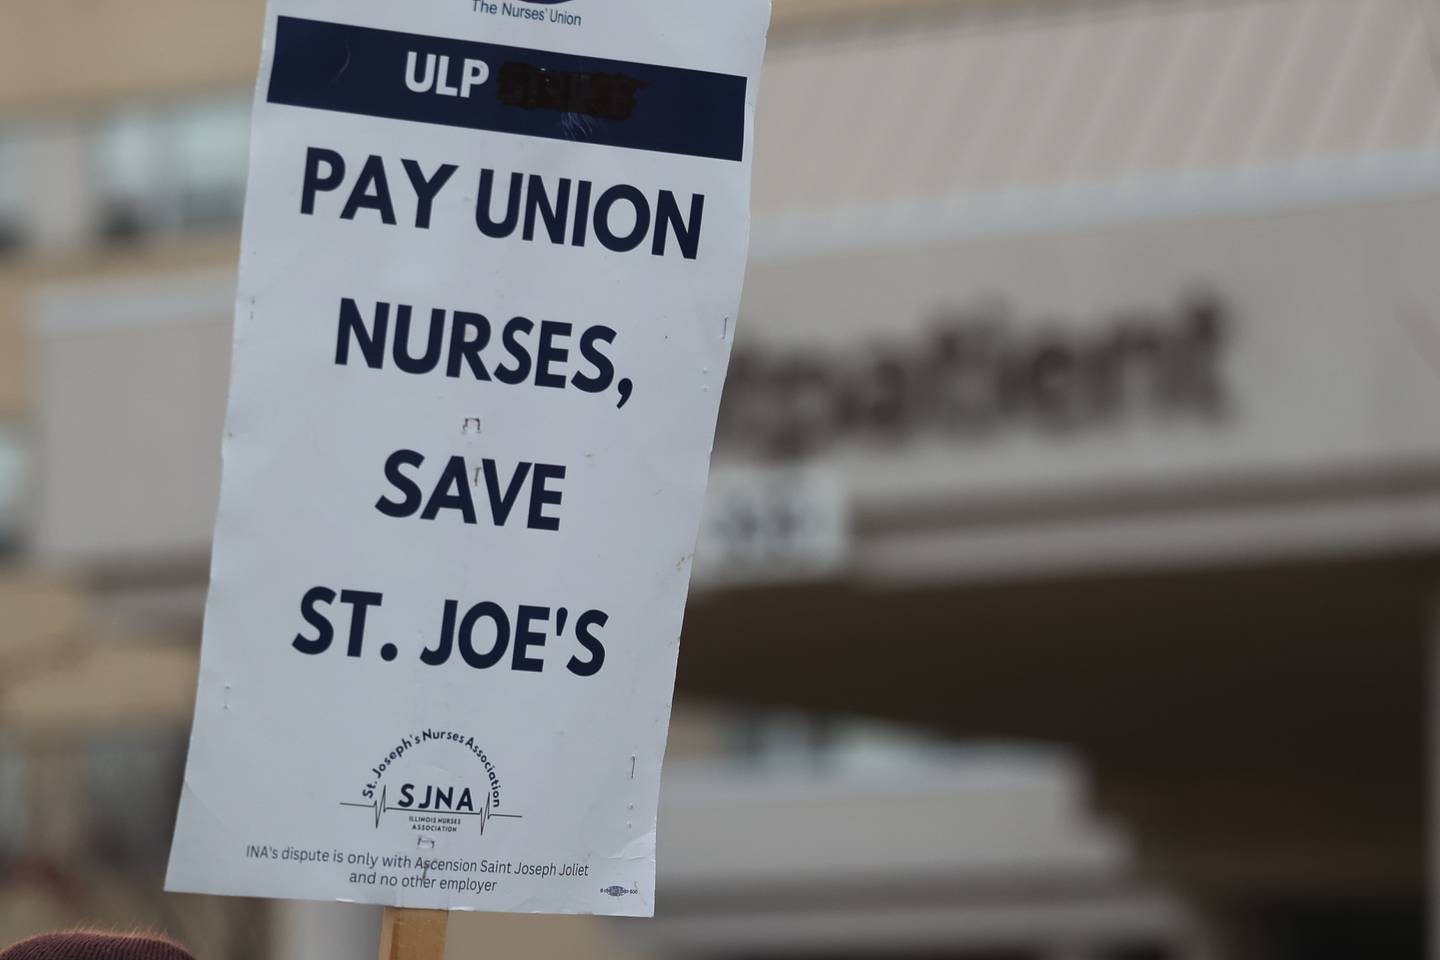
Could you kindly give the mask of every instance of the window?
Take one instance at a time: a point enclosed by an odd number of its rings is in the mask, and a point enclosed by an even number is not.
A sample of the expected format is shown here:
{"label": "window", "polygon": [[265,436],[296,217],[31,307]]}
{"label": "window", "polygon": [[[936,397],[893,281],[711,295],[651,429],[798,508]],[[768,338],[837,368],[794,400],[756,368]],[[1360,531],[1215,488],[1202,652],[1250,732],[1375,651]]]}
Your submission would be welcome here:
{"label": "window", "polygon": [[29,451],[24,441],[21,430],[16,426],[0,423],[0,557],[13,552],[20,547],[25,526],[25,498],[29,477]]}
{"label": "window", "polygon": [[119,243],[198,230],[229,227],[240,220],[248,162],[249,98],[231,95],[158,103],[145,102],[123,105],[101,119],[59,117],[0,126],[0,259],[26,249],[67,253],[98,238]]}
{"label": "window", "polygon": [[98,137],[98,175],[101,201],[100,234],[108,240],[123,241],[184,230],[221,226],[237,222],[241,212],[248,159],[249,107],[246,99],[230,97],[187,102],[179,105],[133,106],[117,111],[103,124]]}
{"label": "window", "polygon": [[116,113],[101,128],[98,138],[98,182],[101,206],[99,220],[101,236],[113,240],[130,239],[163,229],[175,220],[167,196],[167,184],[174,181],[168,176],[163,126],[158,115],[150,111],[132,108]]}
{"label": "window", "polygon": [[25,192],[21,145],[17,136],[13,135],[0,135],[0,258],[18,251],[27,243]]}
{"label": "window", "polygon": [[242,213],[245,181],[247,173],[250,111],[248,100],[230,100],[193,105],[181,110],[175,118],[175,143],[182,223],[188,226],[206,226],[236,222]]}

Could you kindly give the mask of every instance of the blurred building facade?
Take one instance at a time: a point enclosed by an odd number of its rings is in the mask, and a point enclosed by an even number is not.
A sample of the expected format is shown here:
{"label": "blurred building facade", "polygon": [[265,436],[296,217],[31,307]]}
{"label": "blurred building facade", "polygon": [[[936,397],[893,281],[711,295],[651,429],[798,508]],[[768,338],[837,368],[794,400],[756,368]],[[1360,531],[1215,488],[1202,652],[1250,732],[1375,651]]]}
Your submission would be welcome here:
{"label": "blurred building facade", "polygon": [[[480,940],[558,955],[687,957],[1236,958],[1419,956],[1425,917],[1427,674],[1440,544],[1440,215],[1440,98],[1420,4],[1392,0],[779,0],[758,118],[753,250],[682,660],[674,755],[662,812],[661,917],[651,926],[488,920],[465,924],[456,956]],[[52,0],[10,4],[0,36],[0,548],[9,559],[0,598],[0,934],[51,922],[143,915],[196,938],[212,956],[320,957],[346,933],[362,951],[371,915],[145,895],[158,888],[192,691],[214,506],[260,5],[252,1],[152,0],[133,8]],[[885,734],[850,717],[907,725],[926,737]],[[951,740],[1012,745],[960,751]]]}

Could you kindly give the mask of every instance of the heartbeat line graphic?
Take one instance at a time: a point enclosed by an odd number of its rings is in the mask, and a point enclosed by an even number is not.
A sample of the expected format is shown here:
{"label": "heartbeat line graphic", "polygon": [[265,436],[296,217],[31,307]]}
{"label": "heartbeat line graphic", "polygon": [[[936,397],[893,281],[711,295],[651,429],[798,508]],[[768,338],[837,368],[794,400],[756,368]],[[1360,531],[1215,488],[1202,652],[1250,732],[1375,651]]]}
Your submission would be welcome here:
{"label": "heartbeat line graphic", "polygon": [[385,814],[389,812],[417,813],[439,816],[476,817],[480,818],[480,832],[483,837],[487,824],[494,819],[522,819],[523,815],[498,813],[492,810],[492,794],[486,793],[484,808],[478,811],[456,811],[422,810],[409,807],[388,806],[387,797],[387,788],[382,787],[380,797],[368,803],[354,802],[342,802],[340,806],[370,810],[373,812],[375,826],[377,830]]}

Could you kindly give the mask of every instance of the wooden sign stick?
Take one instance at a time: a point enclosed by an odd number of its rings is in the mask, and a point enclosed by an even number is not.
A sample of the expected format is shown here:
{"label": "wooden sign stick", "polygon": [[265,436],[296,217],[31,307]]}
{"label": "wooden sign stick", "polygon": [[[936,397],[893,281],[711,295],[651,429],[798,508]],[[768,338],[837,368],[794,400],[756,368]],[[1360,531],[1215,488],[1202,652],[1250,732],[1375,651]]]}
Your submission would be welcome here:
{"label": "wooden sign stick", "polygon": [[440,911],[385,908],[378,960],[442,960],[445,950],[449,915],[448,911]]}

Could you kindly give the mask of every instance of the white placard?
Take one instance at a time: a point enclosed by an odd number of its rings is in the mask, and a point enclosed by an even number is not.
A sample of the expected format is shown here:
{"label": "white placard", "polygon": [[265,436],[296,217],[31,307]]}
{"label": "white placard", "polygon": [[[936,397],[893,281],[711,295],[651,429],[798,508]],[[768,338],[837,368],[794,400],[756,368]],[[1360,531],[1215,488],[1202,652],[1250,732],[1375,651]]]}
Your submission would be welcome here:
{"label": "white placard", "polygon": [[406,907],[647,916],[654,912],[656,806],[687,586],[746,255],[753,109],[769,0],[421,0],[270,0],[255,110],[223,477],[195,723],[167,885],[173,891],[362,902]]}

